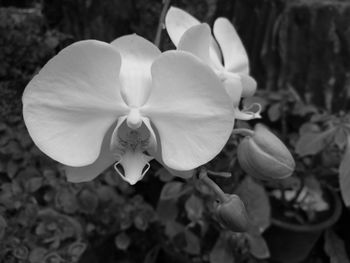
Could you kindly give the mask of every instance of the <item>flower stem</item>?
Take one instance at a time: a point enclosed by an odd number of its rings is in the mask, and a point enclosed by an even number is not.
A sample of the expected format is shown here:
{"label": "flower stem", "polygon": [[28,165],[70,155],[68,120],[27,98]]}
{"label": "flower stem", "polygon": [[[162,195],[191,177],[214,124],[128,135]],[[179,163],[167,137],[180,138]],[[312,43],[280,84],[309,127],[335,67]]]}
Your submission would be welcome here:
{"label": "flower stem", "polygon": [[253,136],[254,134],[254,132],[255,131],[244,128],[237,128],[233,130],[232,133],[233,134],[238,134],[244,136]]}
{"label": "flower stem", "polygon": [[163,6],[162,11],[160,16],[159,21],[155,38],[154,43],[158,48],[159,48],[161,40],[162,32],[162,31],[164,28],[164,24],[166,13],[169,7],[170,3],[171,0],[163,0]]}
{"label": "flower stem", "polygon": [[207,176],[207,172],[205,169],[201,169],[199,176],[199,179],[203,181],[209,188],[211,188],[216,195],[222,204],[228,200],[228,198],[226,195],[218,185],[212,180]]}

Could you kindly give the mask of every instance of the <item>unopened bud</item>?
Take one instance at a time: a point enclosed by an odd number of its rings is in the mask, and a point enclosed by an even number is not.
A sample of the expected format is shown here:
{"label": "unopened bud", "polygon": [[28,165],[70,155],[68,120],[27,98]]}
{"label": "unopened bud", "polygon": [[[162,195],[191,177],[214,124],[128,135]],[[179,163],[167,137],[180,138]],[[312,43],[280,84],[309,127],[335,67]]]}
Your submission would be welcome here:
{"label": "unopened bud", "polygon": [[280,139],[268,130],[265,126],[258,124],[251,136],[248,136],[243,139],[239,145],[237,150],[238,154],[238,159],[242,169],[250,175],[259,179],[282,179],[291,175],[295,168],[295,162],[290,152]]}
{"label": "unopened bud", "polygon": [[225,201],[219,204],[216,209],[216,215],[219,222],[227,228],[235,232],[243,232],[247,231],[249,225],[249,221],[246,209],[241,199],[236,195],[229,195]]}

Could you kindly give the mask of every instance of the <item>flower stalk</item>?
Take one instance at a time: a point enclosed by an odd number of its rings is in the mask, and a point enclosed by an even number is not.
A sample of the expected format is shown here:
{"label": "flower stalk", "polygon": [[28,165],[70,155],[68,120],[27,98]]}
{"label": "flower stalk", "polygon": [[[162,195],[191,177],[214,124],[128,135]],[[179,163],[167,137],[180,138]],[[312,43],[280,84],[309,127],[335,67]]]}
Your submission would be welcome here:
{"label": "flower stalk", "polygon": [[158,25],[154,42],[154,44],[158,47],[160,46],[161,38],[163,29],[165,28],[165,17],[170,5],[170,1],[172,0],[163,0],[163,6],[159,20],[159,21]]}
{"label": "flower stalk", "polygon": [[200,173],[199,174],[199,179],[207,185],[215,194],[221,203],[227,202],[228,201],[228,197],[227,196],[222,190],[213,180],[208,177],[207,172],[205,169],[201,169]]}

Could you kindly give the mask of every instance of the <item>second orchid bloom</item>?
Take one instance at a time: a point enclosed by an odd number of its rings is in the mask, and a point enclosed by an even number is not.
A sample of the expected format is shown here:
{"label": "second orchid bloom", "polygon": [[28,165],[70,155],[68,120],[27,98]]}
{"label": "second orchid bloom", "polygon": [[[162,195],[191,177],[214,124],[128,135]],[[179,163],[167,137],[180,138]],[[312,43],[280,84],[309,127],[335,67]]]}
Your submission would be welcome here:
{"label": "second orchid bloom", "polygon": [[205,23],[201,23],[195,18],[186,12],[176,7],[171,7],[166,16],[165,23],[168,34],[174,44],[178,50],[182,50],[193,54],[199,58],[205,63],[210,66],[220,79],[227,93],[231,98],[234,108],[234,117],[243,120],[248,120],[256,118],[260,118],[260,105],[257,105],[259,109],[255,113],[248,109],[243,111],[239,110],[239,104],[242,97],[250,97],[255,93],[257,84],[253,78],[249,76],[249,63],[246,51],[235,29],[228,19],[221,17],[216,20],[213,27],[213,31],[214,37],[211,33],[210,27]]}

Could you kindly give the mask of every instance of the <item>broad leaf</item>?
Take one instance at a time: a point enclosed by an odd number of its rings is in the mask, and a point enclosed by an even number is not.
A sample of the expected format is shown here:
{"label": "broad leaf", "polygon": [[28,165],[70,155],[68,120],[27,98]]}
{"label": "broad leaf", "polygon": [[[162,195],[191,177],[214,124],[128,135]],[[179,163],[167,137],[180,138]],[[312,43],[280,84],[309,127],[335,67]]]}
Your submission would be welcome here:
{"label": "broad leaf", "polygon": [[342,197],[346,206],[350,208],[350,136],[348,136],[347,141],[347,147],[339,168],[339,181]]}
{"label": "broad leaf", "polygon": [[221,233],[221,234],[216,243],[209,256],[210,263],[223,263],[234,262],[234,259],[233,250],[229,248],[228,243],[227,235],[225,233]]}
{"label": "broad leaf", "polygon": [[346,129],[340,126],[336,131],[334,138],[334,142],[340,149],[344,149],[346,147],[347,141],[347,136],[348,134]]}
{"label": "broad leaf", "polygon": [[334,134],[336,130],[337,129],[332,127],[322,132],[313,132],[301,134],[300,138],[299,139],[296,144],[296,148],[295,150],[298,155],[303,156],[316,154],[322,150],[327,144]]}
{"label": "broad leaf", "polygon": [[272,104],[269,108],[267,112],[268,114],[269,119],[273,122],[277,121],[281,117],[281,113],[282,109],[281,108],[281,104],[279,103],[276,103]]}
{"label": "broad leaf", "polygon": [[178,214],[178,210],[177,205],[175,200],[159,200],[156,211],[159,218],[162,222],[167,222],[175,220]]}
{"label": "broad leaf", "polygon": [[259,259],[265,259],[270,257],[270,253],[266,242],[264,238],[261,235],[253,233],[246,233],[246,237],[249,245],[249,250],[251,254],[255,257]]}
{"label": "broad leaf", "polygon": [[194,195],[191,195],[190,198],[188,198],[185,204],[185,208],[187,213],[187,217],[192,221],[195,222],[199,221],[202,217],[202,216],[204,209],[203,203],[202,199],[201,199]]}
{"label": "broad leaf", "polygon": [[176,199],[180,197],[182,195],[187,192],[188,189],[186,188],[184,183],[176,181],[171,181],[173,182],[169,182],[164,185],[160,195],[160,199],[163,200]]}
{"label": "broad leaf", "polygon": [[253,226],[258,228],[260,233],[264,231],[270,224],[270,205],[269,200],[267,194],[265,190],[262,186],[258,184],[249,177],[246,177],[241,183],[237,189],[236,194],[240,196],[245,205],[247,209],[248,215]]}
{"label": "broad leaf", "polygon": [[330,258],[330,263],[350,263],[350,261],[346,251],[346,247],[345,246],[344,241],[339,238],[336,233],[335,233],[330,229],[328,229],[325,233],[325,243],[324,247],[325,251]]}
{"label": "broad leaf", "polygon": [[185,227],[184,235],[185,233],[186,245],[184,249],[188,254],[195,255],[199,255],[200,253],[200,241],[199,237],[192,232],[186,228]]}

